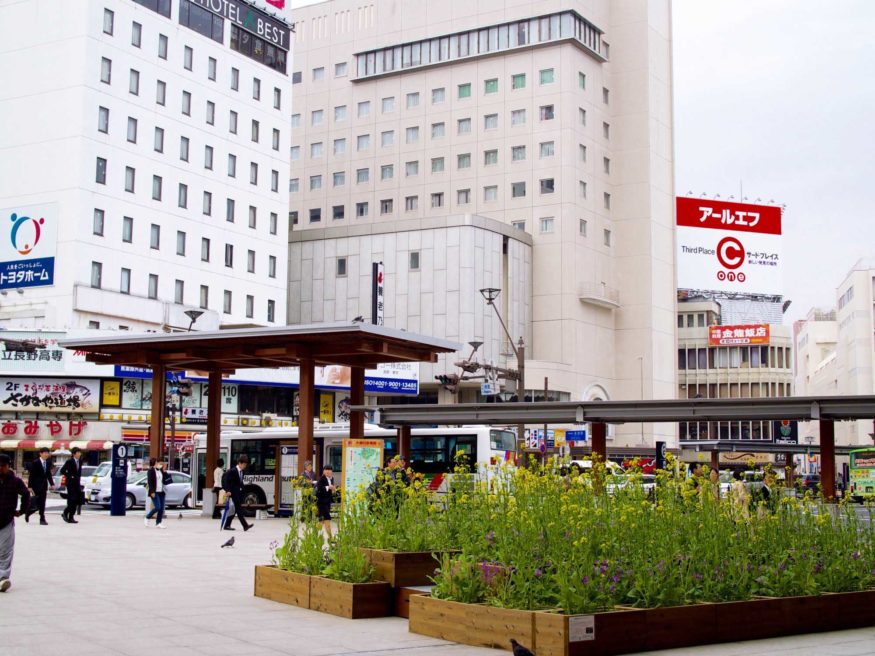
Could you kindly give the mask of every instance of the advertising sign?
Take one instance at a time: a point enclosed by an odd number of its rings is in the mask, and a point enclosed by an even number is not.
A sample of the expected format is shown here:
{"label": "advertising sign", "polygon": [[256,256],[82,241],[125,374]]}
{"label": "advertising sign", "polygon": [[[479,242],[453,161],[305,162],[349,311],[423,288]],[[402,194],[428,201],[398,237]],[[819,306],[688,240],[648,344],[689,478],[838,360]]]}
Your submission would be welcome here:
{"label": "advertising sign", "polygon": [[10,289],[54,285],[54,263],[57,245],[58,208],[56,203],[15,206],[0,210],[0,220],[7,221],[2,224],[7,232],[0,232],[0,289]]}
{"label": "advertising sign", "polygon": [[679,288],[731,292],[735,293],[783,295],[781,238],[782,232],[781,208],[777,207],[691,198],[677,197],[677,264]]}
{"label": "advertising sign", "polygon": [[342,467],[343,477],[342,485],[345,499],[350,499],[360,490],[366,489],[375,479],[378,472],[382,468],[384,441],[379,439],[358,440],[346,439],[343,442],[343,463]]}
{"label": "advertising sign", "polygon": [[794,420],[777,420],[772,422],[774,443],[778,444],[798,444],[798,422]]}
{"label": "advertising sign", "polygon": [[292,509],[295,499],[295,491],[292,485],[292,481],[297,475],[297,458],[298,450],[296,445],[280,445],[280,451],[279,466],[280,470],[279,485],[279,494],[275,496],[278,500],[278,509],[287,511]]}
{"label": "advertising sign", "polygon": [[[419,372],[418,363],[404,362],[378,365],[377,369],[369,369],[365,371],[365,389],[366,393],[418,394]],[[315,387],[333,387],[349,389],[351,382],[351,373],[350,368],[337,365],[322,367],[316,367],[314,374]]]}
{"label": "advertising sign", "polygon": [[319,393],[319,420],[323,423],[330,423],[334,421],[334,395],[331,393]]}
{"label": "advertising sign", "polygon": [[754,325],[743,325],[709,326],[709,346],[756,345],[768,345],[770,336],[770,326],[767,324],[758,324]]}
{"label": "advertising sign", "polygon": [[286,51],[290,50],[290,28],[282,22],[270,16],[264,12],[243,2],[235,0],[190,0],[196,4],[224,17],[241,28],[250,32],[260,37],[269,43]]}
{"label": "advertising sign", "polygon": [[101,405],[105,407],[120,407],[121,403],[121,385],[122,381],[118,380],[103,380],[102,399]]}
{"label": "advertising sign", "polygon": [[98,413],[100,398],[100,380],[29,379],[24,378],[0,377],[0,411],[11,412],[91,413]]}
{"label": "advertising sign", "polygon": [[374,262],[372,265],[372,323],[376,325],[384,325],[384,266],[382,262]]}

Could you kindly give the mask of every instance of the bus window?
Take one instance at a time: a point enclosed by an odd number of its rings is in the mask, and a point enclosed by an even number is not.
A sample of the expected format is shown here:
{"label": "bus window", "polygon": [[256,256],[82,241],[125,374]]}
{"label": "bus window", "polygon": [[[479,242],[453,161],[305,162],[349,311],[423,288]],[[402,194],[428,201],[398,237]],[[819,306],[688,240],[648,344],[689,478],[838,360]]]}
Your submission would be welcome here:
{"label": "bus window", "polygon": [[510,431],[492,430],[490,432],[490,446],[493,451],[516,451],[516,438],[514,433]]}
{"label": "bus window", "polygon": [[460,436],[452,436],[449,440],[450,445],[449,452],[449,460],[454,464],[458,455],[465,455],[469,465],[476,465],[477,461],[477,437],[474,435],[464,435]]}
{"label": "bus window", "polygon": [[326,461],[324,464],[330,465],[335,475],[339,475],[342,471],[342,446],[330,446],[327,448]]}
{"label": "bus window", "polygon": [[276,439],[257,439],[255,440],[233,440],[232,445],[231,462],[228,466],[235,466],[240,455],[246,455],[250,459],[246,471],[246,475],[274,475],[276,463],[276,447],[278,443]]}

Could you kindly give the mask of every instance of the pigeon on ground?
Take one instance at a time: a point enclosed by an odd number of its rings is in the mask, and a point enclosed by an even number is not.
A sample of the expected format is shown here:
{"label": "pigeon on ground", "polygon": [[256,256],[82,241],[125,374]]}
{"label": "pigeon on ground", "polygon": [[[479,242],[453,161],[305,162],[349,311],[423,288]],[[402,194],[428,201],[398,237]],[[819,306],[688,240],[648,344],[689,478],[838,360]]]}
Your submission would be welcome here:
{"label": "pigeon on ground", "polygon": [[183,518],[183,513],[180,512],[178,518],[180,520],[184,519]]}
{"label": "pigeon on ground", "polygon": [[233,535],[231,538],[222,545],[221,544],[221,548],[232,547],[234,547],[233,546],[235,542],[235,538]]}
{"label": "pigeon on ground", "polygon": [[527,648],[519,644],[515,639],[511,639],[510,642],[512,646],[512,649],[514,656],[535,656],[533,652]]}

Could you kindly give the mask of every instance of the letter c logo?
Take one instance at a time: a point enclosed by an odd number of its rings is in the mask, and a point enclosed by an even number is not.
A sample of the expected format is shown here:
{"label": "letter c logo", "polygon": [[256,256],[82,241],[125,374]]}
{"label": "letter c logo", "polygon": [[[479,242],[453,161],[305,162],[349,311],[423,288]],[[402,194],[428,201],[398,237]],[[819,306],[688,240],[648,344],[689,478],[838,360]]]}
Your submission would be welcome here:
{"label": "letter c logo", "polygon": [[720,264],[728,269],[738,269],[744,262],[745,249],[739,240],[733,237],[726,237],[719,242],[716,250],[716,254]]}

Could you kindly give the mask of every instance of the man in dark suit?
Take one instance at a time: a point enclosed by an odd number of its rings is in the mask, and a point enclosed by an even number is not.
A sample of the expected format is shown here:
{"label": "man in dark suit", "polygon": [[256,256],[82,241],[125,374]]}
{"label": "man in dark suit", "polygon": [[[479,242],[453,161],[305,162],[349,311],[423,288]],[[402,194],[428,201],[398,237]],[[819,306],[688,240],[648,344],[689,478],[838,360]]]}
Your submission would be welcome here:
{"label": "man in dark suit", "polygon": [[50,453],[48,448],[44,447],[39,450],[39,458],[30,463],[29,468],[28,487],[32,492],[33,501],[24,518],[28,522],[31,515],[38,511],[41,525],[48,525],[45,516],[45,510],[47,493],[49,488],[55,489],[55,485],[51,472],[51,467],[49,460]]}
{"label": "man in dark suit", "polygon": [[78,447],[74,447],[71,451],[71,457],[66,461],[61,470],[61,475],[66,476],[67,505],[65,509],[62,513],[63,520],[68,523],[79,523],[74,518],[78,505],[82,503],[81,494],[81,472],[82,468],[81,459],[81,451]]}
{"label": "man in dark suit", "polygon": [[[248,531],[253,526],[245,520],[243,513],[243,501],[244,473],[248,463],[248,458],[245,454],[238,457],[237,466],[226,471],[222,480],[222,488],[230,495],[235,509],[235,513],[243,527],[244,531]],[[223,527],[226,530],[234,530],[230,525],[233,519],[234,515],[229,515]]]}

